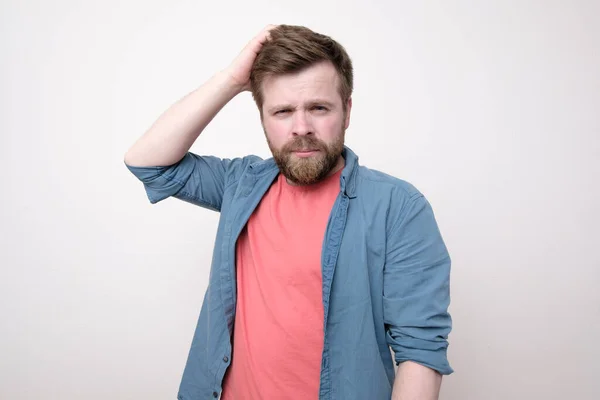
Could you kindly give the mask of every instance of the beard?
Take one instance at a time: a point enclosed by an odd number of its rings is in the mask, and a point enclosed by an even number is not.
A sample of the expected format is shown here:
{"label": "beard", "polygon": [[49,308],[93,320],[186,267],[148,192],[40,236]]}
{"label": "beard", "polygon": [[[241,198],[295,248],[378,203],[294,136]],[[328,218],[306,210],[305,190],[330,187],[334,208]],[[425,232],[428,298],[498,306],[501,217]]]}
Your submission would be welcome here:
{"label": "beard", "polygon": [[[308,185],[317,183],[325,179],[336,166],[344,148],[344,139],[345,133],[343,130],[332,143],[328,144],[312,136],[297,136],[279,149],[275,148],[267,138],[268,144],[274,159],[282,174],[291,182],[298,185]],[[314,155],[307,157],[298,157],[293,152],[303,150],[318,150]]]}

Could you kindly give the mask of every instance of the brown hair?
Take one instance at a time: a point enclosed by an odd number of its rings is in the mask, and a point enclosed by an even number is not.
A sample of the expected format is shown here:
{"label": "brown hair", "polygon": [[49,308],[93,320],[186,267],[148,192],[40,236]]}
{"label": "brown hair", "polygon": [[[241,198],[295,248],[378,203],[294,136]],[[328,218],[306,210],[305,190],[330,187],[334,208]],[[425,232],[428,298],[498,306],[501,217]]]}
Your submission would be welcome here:
{"label": "brown hair", "polygon": [[337,71],[340,78],[339,92],[345,112],[347,101],[353,92],[353,69],[351,60],[343,46],[328,36],[314,32],[304,26],[280,25],[270,30],[270,39],[263,46],[256,58],[251,70],[250,79],[252,95],[259,109],[262,119],[262,108],[264,101],[262,90],[262,83],[267,77],[287,74],[301,71],[323,61],[330,61]]}

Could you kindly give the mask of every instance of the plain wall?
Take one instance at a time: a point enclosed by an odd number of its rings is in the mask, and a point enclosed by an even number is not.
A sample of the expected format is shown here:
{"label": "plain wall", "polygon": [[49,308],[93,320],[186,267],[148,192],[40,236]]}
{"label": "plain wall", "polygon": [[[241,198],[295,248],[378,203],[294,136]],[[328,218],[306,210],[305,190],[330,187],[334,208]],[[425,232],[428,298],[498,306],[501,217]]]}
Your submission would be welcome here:
{"label": "plain wall", "polygon": [[[441,400],[600,399],[600,248],[600,1],[390,1],[302,2],[114,1],[96,2],[7,0],[0,5],[0,168],[0,399],[160,399],[175,398],[207,282],[218,214],[172,199],[150,206],[140,183],[124,168],[123,154],[166,108],[230,63],[246,43],[267,23],[301,24],[333,37],[345,46],[355,63],[354,107],[346,142],[365,164],[416,184],[431,202],[453,260],[451,312],[455,323],[448,354],[456,373],[444,379]],[[245,92],[226,106],[191,149],[198,153],[229,157],[251,154],[270,156],[251,95]]]}

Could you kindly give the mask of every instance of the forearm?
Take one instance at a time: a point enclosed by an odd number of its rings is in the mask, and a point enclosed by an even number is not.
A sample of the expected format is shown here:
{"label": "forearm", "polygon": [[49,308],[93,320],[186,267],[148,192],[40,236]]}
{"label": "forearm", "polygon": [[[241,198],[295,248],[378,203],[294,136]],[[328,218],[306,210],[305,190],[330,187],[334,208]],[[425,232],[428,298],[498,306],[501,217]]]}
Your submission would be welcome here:
{"label": "forearm", "polygon": [[431,369],[410,361],[407,361],[400,364],[396,374],[392,396],[392,400],[438,400],[442,377],[437,371]]}
{"label": "forearm", "polygon": [[148,130],[134,144],[127,152],[124,160],[126,164],[134,166],[164,166],[176,163],[185,155],[200,134],[221,109],[243,89],[235,84],[225,72],[219,72],[197,89],[181,99],[164,112]]}

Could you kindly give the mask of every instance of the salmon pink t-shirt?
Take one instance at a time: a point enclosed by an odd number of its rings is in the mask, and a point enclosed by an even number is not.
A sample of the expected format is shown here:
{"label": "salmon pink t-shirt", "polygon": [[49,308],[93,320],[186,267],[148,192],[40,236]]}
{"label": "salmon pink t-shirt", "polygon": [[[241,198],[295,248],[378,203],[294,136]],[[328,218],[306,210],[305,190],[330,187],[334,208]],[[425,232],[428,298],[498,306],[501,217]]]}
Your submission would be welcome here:
{"label": "salmon pink t-shirt", "polygon": [[322,292],[321,251],[329,216],[340,189],[341,170],[316,184],[307,186],[291,186],[281,173],[263,198],[238,239],[236,253],[237,304],[234,328],[232,360],[223,384],[222,400],[274,400],[278,399],[303,400],[318,399],[319,392],[321,361],[324,340]]}

